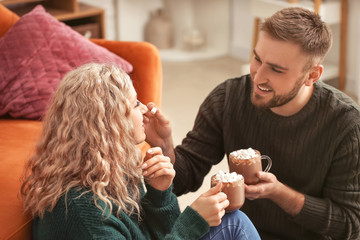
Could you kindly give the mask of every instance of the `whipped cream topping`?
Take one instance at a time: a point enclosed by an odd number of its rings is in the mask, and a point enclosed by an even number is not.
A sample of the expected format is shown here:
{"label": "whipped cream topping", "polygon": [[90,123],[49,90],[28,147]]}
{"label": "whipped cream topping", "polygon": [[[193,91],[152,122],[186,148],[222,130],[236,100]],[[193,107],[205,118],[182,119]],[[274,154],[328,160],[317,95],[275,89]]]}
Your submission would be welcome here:
{"label": "whipped cream topping", "polygon": [[242,149],[231,152],[230,155],[237,159],[251,159],[257,157],[258,155],[255,151],[255,150],[250,147],[251,148],[246,149]]}
{"label": "whipped cream topping", "polygon": [[232,173],[226,172],[222,172],[224,171],[220,170],[215,174],[214,179],[215,180],[221,182],[236,182],[243,179],[243,176],[240,174],[235,173],[237,172],[230,172]]}

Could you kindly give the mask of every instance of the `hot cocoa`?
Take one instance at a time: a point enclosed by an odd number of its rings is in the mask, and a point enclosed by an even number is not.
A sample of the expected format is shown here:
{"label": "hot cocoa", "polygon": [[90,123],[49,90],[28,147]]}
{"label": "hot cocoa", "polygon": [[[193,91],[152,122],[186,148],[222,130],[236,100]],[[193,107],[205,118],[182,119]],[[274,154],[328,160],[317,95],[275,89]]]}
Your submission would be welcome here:
{"label": "hot cocoa", "polygon": [[227,212],[236,211],[234,210],[240,209],[243,205],[245,200],[245,196],[244,179],[242,175],[235,173],[237,172],[229,173],[224,173],[223,171],[219,171],[219,172],[211,177],[211,185],[212,187],[216,185],[220,182],[222,182],[222,187],[221,191],[225,193],[227,196],[228,201],[229,199],[229,206],[224,210]]}
{"label": "hot cocoa", "polygon": [[[261,155],[261,153],[257,150],[251,148],[243,149],[231,152],[230,154],[229,167],[231,172],[236,172],[239,174],[243,175],[246,184],[255,184],[259,182],[259,178],[256,176],[257,172],[262,171],[268,172],[271,168],[272,164],[271,158],[265,155]],[[263,171],[262,166],[262,159],[266,159],[268,162],[267,166]]]}

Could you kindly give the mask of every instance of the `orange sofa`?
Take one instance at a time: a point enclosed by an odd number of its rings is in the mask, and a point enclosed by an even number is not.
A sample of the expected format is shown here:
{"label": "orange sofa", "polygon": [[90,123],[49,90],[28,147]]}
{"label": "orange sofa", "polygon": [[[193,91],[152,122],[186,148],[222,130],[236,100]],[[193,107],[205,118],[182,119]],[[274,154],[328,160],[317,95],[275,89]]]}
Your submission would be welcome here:
{"label": "orange sofa", "polygon": [[[0,117],[0,218],[0,239],[32,239],[31,228],[32,218],[27,214],[23,213],[23,208],[19,193],[21,183],[20,178],[23,172],[23,168],[25,163],[32,153],[42,128],[42,122],[34,120],[16,119],[8,117]],[[160,106],[161,102],[162,78],[162,74],[161,63],[158,51],[153,45],[145,42],[133,42],[109,41],[102,39],[92,39],[93,42],[104,47],[123,58],[133,65],[133,71],[130,75],[137,91],[139,100],[145,103],[152,101]],[[0,38],[6,33],[19,18],[18,16],[0,4]],[[145,144],[138,146],[144,151],[149,147]]]}

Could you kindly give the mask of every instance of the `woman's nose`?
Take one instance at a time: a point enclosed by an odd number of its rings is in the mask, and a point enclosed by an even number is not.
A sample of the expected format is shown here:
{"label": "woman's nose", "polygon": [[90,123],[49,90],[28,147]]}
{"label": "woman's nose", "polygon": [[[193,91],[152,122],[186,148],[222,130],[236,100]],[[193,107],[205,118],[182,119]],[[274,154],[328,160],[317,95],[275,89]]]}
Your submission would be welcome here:
{"label": "woman's nose", "polygon": [[145,114],[148,110],[147,106],[140,102],[140,108],[142,113]]}

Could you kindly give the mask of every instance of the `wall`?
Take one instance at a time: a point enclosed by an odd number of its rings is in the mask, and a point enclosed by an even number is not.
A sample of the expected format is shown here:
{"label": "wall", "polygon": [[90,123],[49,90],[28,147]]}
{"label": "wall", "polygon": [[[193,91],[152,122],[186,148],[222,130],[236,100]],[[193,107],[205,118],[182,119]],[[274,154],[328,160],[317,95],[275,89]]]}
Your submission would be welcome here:
{"label": "wall", "polygon": [[95,0],[80,0],[78,1],[93,5],[104,9],[105,11],[106,39],[111,40],[136,41],[143,41],[143,30],[145,22],[148,20],[150,11],[152,11],[162,6],[162,0],[101,0],[103,1]]}
{"label": "wall", "polygon": [[359,47],[360,39],[360,0],[349,0],[349,8],[348,31],[347,62],[347,81],[346,90],[351,93],[355,95],[360,100],[360,45]]}

